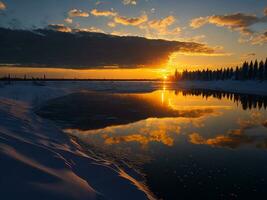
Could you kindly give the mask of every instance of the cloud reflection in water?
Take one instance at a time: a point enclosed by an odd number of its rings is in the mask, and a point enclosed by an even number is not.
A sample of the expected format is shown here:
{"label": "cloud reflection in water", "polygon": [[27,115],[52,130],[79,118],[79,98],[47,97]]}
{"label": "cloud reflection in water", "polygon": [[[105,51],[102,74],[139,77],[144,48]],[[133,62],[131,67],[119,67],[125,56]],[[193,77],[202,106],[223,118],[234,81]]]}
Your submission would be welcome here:
{"label": "cloud reflection in water", "polygon": [[[189,135],[189,141],[193,144],[201,144],[208,145],[214,147],[220,147],[237,148],[241,146],[248,145],[252,145],[257,147],[258,148],[266,148],[267,146],[267,134],[266,125],[265,127],[266,120],[264,120],[264,116],[259,112],[253,110],[250,114],[249,119],[239,119],[238,118],[237,123],[240,127],[236,129],[232,129],[228,130],[226,134],[218,135],[216,137],[208,138],[204,138],[201,134],[197,133],[193,133]],[[255,131],[251,134],[250,131]]]}

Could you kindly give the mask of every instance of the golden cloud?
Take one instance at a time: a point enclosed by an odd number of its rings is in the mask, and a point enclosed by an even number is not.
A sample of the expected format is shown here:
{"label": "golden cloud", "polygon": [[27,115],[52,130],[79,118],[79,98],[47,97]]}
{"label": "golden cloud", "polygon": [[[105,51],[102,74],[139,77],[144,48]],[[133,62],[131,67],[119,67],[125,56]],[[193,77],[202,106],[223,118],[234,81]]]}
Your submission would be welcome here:
{"label": "golden cloud", "polygon": [[85,28],[74,29],[71,31],[76,32],[92,32],[101,33],[105,33],[102,29],[95,27],[91,26],[93,27]]}
{"label": "golden cloud", "polygon": [[5,10],[6,9],[6,5],[1,1],[0,2],[0,10]]}
{"label": "golden cloud", "polygon": [[106,17],[111,16],[115,16],[118,14],[116,12],[112,11],[100,11],[96,9],[93,9],[91,12],[92,15],[97,16],[102,16]]}
{"label": "golden cloud", "polygon": [[267,31],[263,33],[259,33],[250,38],[249,40],[252,44],[257,45],[261,45],[265,43],[267,43]]}
{"label": "golden cloud", "polygon": [[137,0],[122,0],[122,3],[125,5],[137,5]]}
{"label": "golden cloud", "polygon": [[189,38],[185,38],[186,41],[190,41],[199,43],[203,42],[203,40],[207,37],[204,35],[197,35]]}
{"label": "golden cloud", "polygon": [[208,20],[207,17],[201,17],[193,19],[192,18],[190,25],[192,28],[198,28],[206,24],[207,22],[208,24]]}
{"label": "golden cloud", "polygon": [[[169,30],[169,28],[172,24],[173,25],[176,20],[174,16],[171,15],[169,16],[159,20],[153,20],[148,22],[148,28],[149,28],[153,30],[157,31],[157,34],[164,35],[175,35],[180,33],[181,32],[181,28],[179,27],[173,28],[175,29]],[[146,28],[145,26],[144,28]]]}
{"label": "golden cloud", "polygon": [[201,17],[197,18],[191,20],[190,26],[193,28],[198,28],[206,24],[213,24],[217,26],[224,27],[226,27],[232,30],[238,31],[242,34],[245,35],[249,35],[253,33],[253,31],[249,28],[253,25],[262,22],[267,22],[266,17],[260,18],[255,15],[251,15],[240,13],[234,13],[236,14],[222,15],[214,15],[205,17]]}
{"label": "golden cloud", "polygon": [[96,27],[92,27],[94,26],[87,28],[75,28],[73,29],[69,27],[64,25],[65,24],[50,24],[49,26],[48,24],[48,29],[49,29],[61,32],[74,32],[72,33],[81,32],[90,32],[105,33],[103,30]]}
{"label": "golden cloud", "polygon": [[137,26],[143,23],[147,22],[148,18],[147,15],[143,14],[145,15],[142,15],[138,17],[134,18],[130,18],[122,16],[117,16],[114,18],[114,22],[127,26],[129,25],[133,26]]}
{"label": "golden cloud", "polygon": [[114,31],[110,33],[112,34],[111,35],[117,36],[121,36],[128,37],[126,36],[130,37],[128,36],[134,36],[134,35],[127,32],[119,31]]}
{"label": "golden cloud", "polygon": [[68,18],[64,19],[65,22],[70,24],[74,21],[70,18]]}
{"label": "golden cloud", "polygon": [[68,14],[70,17],[88,17],[89,15],[89,13],[87,12],[85,12],[81,10],[75,9],[73,9],[69,11]]}
{"label": "golden cloud", "polygon": [[108,22],[108,26],[112,28],[116,27],[116,23],[112,22]]}
{"label": "golden cloud", "polygon": [[49,26],[48,24],[48,29],[49,29],[61,32],[72,32],[72,29],[68,27],[63,24],[50,24]]}
{"label": "golden cloud", "polygon": [[222,47],[211,47],[205,44],[194,42],[184,42],[184,43],[179,49],[178,53],[184,55],[195,55],[212,56],[228,56],[232,55],[231,53],[227,53],[222,51]]}
{"label": "golden cloud", "polygon": [[244,59],[249,59],[256,56],[256,53],[245,53],[247,54],[243,54],[242,57]]}
{"label": "golden cloud", "polygon": [[162,29],[167,29],[165,28],[171,25],[175,22],[175,20],[174,16],[168,16],[168,17],[158,20],[153,20],[148,23],[151,28],[159,30]]}

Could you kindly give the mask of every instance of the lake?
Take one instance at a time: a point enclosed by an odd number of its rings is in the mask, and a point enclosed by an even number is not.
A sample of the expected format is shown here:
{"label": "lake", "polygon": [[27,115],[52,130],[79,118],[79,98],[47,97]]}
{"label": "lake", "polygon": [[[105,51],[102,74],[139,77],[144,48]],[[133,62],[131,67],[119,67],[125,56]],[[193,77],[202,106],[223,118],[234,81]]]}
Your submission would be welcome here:
{"label": "lake", "polygon": [[267,97],[261,96],[238,94],[216,91],[173,89],[163,85],[163,88],[152,92],[136,93],[106,93],[87,91],[76,93],[48,101],[36,112],[41,116],[52,120],[61,127],[64,132],[77,139],[80,144],[89,151],[117,163],[123,167],[131,169],[139,174],[156,197],[166,200],[189,199],[261,199],[267,195],[267,114],[266,110],[267,104]]}

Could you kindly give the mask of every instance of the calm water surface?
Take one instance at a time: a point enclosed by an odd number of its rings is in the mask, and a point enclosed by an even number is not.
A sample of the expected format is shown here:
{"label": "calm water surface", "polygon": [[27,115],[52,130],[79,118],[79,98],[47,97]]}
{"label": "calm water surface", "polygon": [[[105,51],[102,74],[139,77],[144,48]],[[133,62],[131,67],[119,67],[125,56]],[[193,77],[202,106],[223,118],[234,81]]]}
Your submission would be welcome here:
{"label": "calm water surface", "polygon": [[123,162],[145,174],[147,184],[157,197],[170,200],[183,199],[267,199],[267,185],[267,97],[195,90],[187,91],[164,89],[148,93],[130,94],[109,94],[86,92],[74,94],[48,102],[38,113],[44,117],[52,119],[62,126],[65,133],[75,136],[89,148],[119,162]]}

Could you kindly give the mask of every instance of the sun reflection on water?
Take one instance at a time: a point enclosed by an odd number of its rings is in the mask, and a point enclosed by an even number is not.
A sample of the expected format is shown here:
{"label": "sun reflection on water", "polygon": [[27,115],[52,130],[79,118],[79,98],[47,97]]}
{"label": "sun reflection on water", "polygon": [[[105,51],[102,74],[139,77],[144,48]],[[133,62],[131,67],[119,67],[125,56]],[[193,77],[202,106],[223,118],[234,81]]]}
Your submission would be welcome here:
{"label": "sun reflection on water", "polygon": [[233,105],[227,101],[223,104],[218,103],[221,101],[213,98],[207,106],[200,97],[193,97],[189,99],[185,98],[181,92],[177,93],[166,89],[166,85],[164,83],[162,90],[150,93],[132,94],[118,94],[121,96],[127,95],[141,101],[156,105],[155,108],[158,107],[165,108],[165,112],[168,113],[174,112],[177,117],[172,116],[168,117],[161,117],[157,118],[153,117],[124,125],[116,125],[94,130],[85,130],[68,128],[63,131],[66,133],[75,136],[84,142],[104,151],[124,157],[129,157],[133,160],[138,160],[144,162],[150,160],[150,156],[148,155],[148,151],[153,144],[160,144],[169,147],[174,146],[180,138],[202,128],[205,128],[206,121],[212,118],[220,117],[224,111],[231,110]]}

